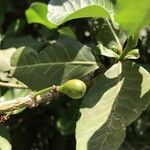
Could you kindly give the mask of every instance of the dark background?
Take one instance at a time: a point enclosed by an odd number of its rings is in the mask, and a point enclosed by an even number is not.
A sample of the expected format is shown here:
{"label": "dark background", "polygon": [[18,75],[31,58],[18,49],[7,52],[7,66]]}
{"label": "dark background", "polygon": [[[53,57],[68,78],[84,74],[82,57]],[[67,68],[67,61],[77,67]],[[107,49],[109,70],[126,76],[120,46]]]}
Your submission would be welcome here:
{"label": "dark background", "polygon": [[[75,150],[75,142],[74,131],[75,123],[68,129],[64,129],[60,128],[56,125],[59,119],[67,116],[73,111],[72,107],[78,108],[81,103],[76,103],[72,101],[69,103],[67,97],[62,97],[61,100],[58,100],[49,105],[40,105],[39,107],[32,110],[31,109],[27,109],[21,113],[13,116],[7,121],[5,123],[8,128],[9,128],[12,139],[12,146],[14,150]],[[37,42],[34,46],[36,45],[38,50],[41,50],[49,40],[52,40],[57,38],[59,34],[58,34],[57,30],[50,30],[43,26],[38,24],[28,24],[25,17],[25,10],[29,7],[33,0],[26,0],[22,1],[14,0],[0,0],[0,34],[4,36],[0,44],[0,49],[5,49],[11,47],[18,47],[28,43],[31,47],[32,42],[24,43],[28,41],[24,39],[30,36]],[[130,125],[127,130],[127,135],[125,141],[119,150],[150,150],[150,109],[149,109],[143,113],[140,118]],[[87,19],[82,19],[74,20],[70,21],[59,27],[69,26],[75,33],[79,41],[85,44],[91,45],[96,44],[96,39],[95,39],[97,31],[93,23],[94,19],[91,18]],[[141,57],[136,61],[141,64],[146,68],[150,68],[150,28],[147,27],[140,32],[139,41],[137,46],[140,50]],[[111,60],[101,56],[101,60],[107,68],[111,65]],[[0,87],[1,93],[2,95],[9,89]],[[18,27],[14,28],[18,19],[19,21]],[[20,37],[24,37],[22,41],[19,41]],[[45,0],[45,3],[49,1]],[[14,40],[16,42],[10,42]],[[86,34],[88,31],[89,35]]]}

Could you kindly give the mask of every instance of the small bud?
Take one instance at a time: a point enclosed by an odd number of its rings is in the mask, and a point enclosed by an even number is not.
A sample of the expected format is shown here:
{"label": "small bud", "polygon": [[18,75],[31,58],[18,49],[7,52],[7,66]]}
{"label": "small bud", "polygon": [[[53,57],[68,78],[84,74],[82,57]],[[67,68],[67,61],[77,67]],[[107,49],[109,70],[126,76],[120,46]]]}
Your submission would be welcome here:
{"label": "small bud", "polygon": [[80,80],[76,79],[73,79],[68,81],[62,85],[57,87],[58,92],[62,93],[73,99],[79,99],[83,97],[86,91],[86,86],[84,82]]}

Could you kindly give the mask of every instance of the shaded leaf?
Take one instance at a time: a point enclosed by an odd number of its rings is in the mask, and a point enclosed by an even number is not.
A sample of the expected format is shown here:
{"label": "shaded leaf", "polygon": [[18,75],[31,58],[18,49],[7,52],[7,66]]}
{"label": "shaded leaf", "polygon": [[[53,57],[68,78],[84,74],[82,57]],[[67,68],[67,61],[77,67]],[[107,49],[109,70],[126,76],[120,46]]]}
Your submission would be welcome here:
{"label": "shaded leaf", "polygon": [[[145,26],[149,24],[150,24],[150,18],[149,20],[150,12],[150,1],[148,0],[140,1],[142,0],[121,0],[123,1],[115,0],[104,0],[106,1],[101,0],[95,1],[97,0],[73,0],[75,1],[69,0],[51,0],[48,5],[48,20],[53,23],[57,25],[59,25],[65,22],[73,19],[89,17],[108,17],[113,14],[115,19],[118,24],[128,35],[128,36],[137,34],[141,28],[142,29]],[[139,11],[134,11],[137,10]]]}
{"label": "shaded leaf", "polygon": [[39,23],[46,26],[46,27],[50,29],[57,28],[57,26],[52,23],[48,21],[47,16],[48,11],[47,9],[47,5],[45,3],[39,2],[35,2],[25,11],[27,12],[25,12],[28,23]]}
{"label": "shaded leaf", "polygon": [[120,146],[124,139],[125,135],[125,128],[135,120],[137,119],[143,110],[147,107],[150,102],[150,74],[142,67],[136,64],[129,61],[123,62],[124,63],[119,62],[111,67],[103,76],[99,78],[99,82],[98,82],[90,89],[85,97],[84,96],[82,107],[80,111],[81,112],[81,116],[77,124],[76,130],[77,150],[97,150],[116,149]]}
{"label": "shaded leaf", "polygon": [[104,47],[114,50],[118,51],[116,50],[119,50],[117,49],[122,50],[122,48],[124,44],[126,39],[126,35],[120,30],[113,23],[107,19],[102,19],[102,18],[98,20],[98,25],[99,25],[97,37],[96,38],[98,43],[103,45]]}
{"label": "shaded leaf", "polygon": [[98,68],[98,65],[94,56],[90,48],[84,45],[83,45],[73,38],[63,37],[58,40],[43,50],[38,54],[37,52],[32,49],[28,47],[25,48],[25,47],[18,49],[12,58],[12,65],[17,67],[16,68],[14,74],[15,77],[33,89],[41,89],[45,87],[50,86],[54,84],[60,84],[70,79],[76,78],[80,78],[90,72],[93,71]]}
{"label": "shaded leaf", "polygon": [[13,37],[7,38],[2,41],[2,48],[8,48],[13,47],[18,48],[22,46],[29,46],[35,48],[37,50],[38,50],[42,47],[42,43],[37,41],[31,36],[22,36],[20,37]]}
{"label": "shaded leaf", "polygon": [[48,19],[49,21],[55,23],[53,24],[59,25],[63,23],[72,19],[82,18],[89,17],[109,17],[109,14],[112,13],[113,9],[113,5],[114,1],[110,0],[104,0],[106,1],[101,0],[95,1],[97,0],[73,0],[75,1],[69,0],[51,0],[48,5]]}
{"label": "shaded leaf", "polygon": [[59,28],[58,32],[64,35],[69,36],[75,38],[76,38],[76,36],[72,29],[69,27],[64,27],[60,29]]}

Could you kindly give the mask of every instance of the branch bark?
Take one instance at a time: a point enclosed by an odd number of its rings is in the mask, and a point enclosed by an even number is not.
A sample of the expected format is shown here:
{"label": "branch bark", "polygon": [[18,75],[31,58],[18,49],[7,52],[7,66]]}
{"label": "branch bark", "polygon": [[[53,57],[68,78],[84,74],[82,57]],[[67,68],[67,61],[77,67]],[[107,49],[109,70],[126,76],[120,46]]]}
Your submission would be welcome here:
{"label": "branch bark", "polygon": [[39,105],[40,103],[47,102],[47,101],[50,102],[55,99],[57,99],[58,95],[59,95],[58,93],[53,91],[49,91],[49,92],[39,95],[38,94],[35,98],[34,95],[35,94],[28,94],[28,95],[24,97],[18,98],[8,101],[0,102],[0,114],[1,114],[15,110],[20,108],[25,107],[33,108]]}
{"label": "branch bark", "polygon": [[[61,94],[57,92],[56,87],[57,86],[51,87],[47,88],[40,91],[39,91],[32,93],[31,93],[24,97],[13,99],[14,100],[4,101],[0,102],[0,114],[3,114],[7,112],[12,112],[10,111],[16,110],[20,108],[25,107],[33,108],[37,106],[41,103],[48,102],[46,103],[50,103],[50,102],[59,98]],[[86,83],[87,87],[91,86],[92,82],[92,79],[94,75],[93,73],[91,74],[90,74],[84,77],[82,80]]]}

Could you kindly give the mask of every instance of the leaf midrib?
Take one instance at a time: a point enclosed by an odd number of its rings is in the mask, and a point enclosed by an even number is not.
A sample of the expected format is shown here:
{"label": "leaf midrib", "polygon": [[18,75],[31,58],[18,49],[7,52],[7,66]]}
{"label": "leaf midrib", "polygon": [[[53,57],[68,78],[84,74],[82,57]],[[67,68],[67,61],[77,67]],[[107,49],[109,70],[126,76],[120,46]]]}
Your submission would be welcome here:
{"label": "leaf midrib", "polygon": [[57,62],[43,63],[32,64],[19,66],[15,66],[15,67],[20,68],[33,67],[43,66],[56,65],[64,65],[68,64],[73,65],[83,65],[81,64],[88,65],[95,65],[98,63],[96,62],[85,62],[79,61],[76,61],[72,62]]}

